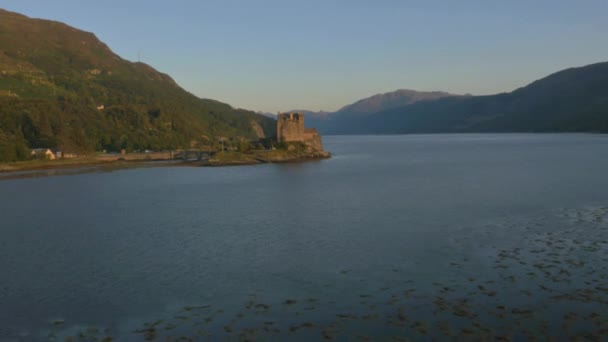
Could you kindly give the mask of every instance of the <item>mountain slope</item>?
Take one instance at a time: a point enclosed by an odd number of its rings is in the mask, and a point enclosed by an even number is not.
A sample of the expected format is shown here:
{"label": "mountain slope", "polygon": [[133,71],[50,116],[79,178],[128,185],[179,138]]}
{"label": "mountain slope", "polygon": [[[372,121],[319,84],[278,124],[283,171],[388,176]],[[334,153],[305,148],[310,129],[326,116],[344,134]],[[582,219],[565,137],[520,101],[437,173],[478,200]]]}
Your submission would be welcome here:
{"label": "mountain slope", "polygon": [[455,96],[445,92],[436,91],[430,92],[422,92],[405,89],[401,89],[388,93],[378,94],[355,102],[355,103],[345,106],[333,114],[336,115],[348,115],[351,117],[361,116],[392,109],[412,104],[417,102],[437,99],[451,96]]}
{"label": "mountain slope", "polygon": [[444,92],[435,91],[431,92],[422,92],[404,89],[400,89],[395,91],[376,95],[359,100],[351,104],[345,106],[333,113],[321,112],[312,112],[304,111],[308,125],[312,127],[316,127],[323,133],[340,133],[344,131],[348,132],[350,121],[356,122],[361,120],[365,117],[374,113],[401,107],[423,101],[428,101],[448,97],[457,96]]}
{"label": "mountain slope", "polygon": [[79,30],[58,22],[30,18],[0,9],[0,159],[9,160],[21,158],[26,147],[56,147],[74,151],[134,149],[171,149],[189,146],[193,142],[212,142],[217,136],[254,138],[262,131],[267,135],[272,135],[275,120],[248,111],[235,109],[218,101],[201,99],[183,90],[168,76],[145,64],[126,61],[115,54],[93,34]]}
{"label": "mountain slope", "polygon": [[333,123],[328,132],[338,134],[386,134],[409,133],[470,132],[608,132],[608,62],[560,71],[512,92],[487,96],[447,97],[429,101],[419,102],[357,118],[344,118]]}

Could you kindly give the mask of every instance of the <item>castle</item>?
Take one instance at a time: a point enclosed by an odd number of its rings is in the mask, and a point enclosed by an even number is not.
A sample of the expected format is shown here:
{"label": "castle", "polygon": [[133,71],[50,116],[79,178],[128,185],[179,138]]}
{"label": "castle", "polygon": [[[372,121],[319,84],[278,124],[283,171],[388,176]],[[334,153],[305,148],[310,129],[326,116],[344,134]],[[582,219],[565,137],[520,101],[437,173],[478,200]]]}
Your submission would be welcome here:
{"label": "castle", "polygon": [[289,113],[278,113],[277,120],[277,140],[280,142],[301,142],[317,151],[323,151],[322,141],[320,136],[315,128],[304,128],[304,114],[300,112],[291,112]]}

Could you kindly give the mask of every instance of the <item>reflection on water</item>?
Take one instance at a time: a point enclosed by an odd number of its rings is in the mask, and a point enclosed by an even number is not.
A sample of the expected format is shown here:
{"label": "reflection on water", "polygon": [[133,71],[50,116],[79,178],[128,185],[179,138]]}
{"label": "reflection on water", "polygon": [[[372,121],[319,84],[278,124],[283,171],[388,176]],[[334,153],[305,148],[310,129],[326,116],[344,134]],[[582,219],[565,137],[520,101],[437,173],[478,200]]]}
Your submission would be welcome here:
{"label": "reflection on water", "polygon": [[519,339],[549,336],[561,338],[601,339],[608,336],[608,211],[605,176],[608,163],[596,157],[608,151],[605,137],[586,135],[442,135],[390,137],[329,137],[324,140],[337,157],[317,163],[226,168],[155,168],[0,182],[4,221],[0,243],[0,270],[5,276],[0,288],[1,337],[19,340],[62,340],[70,335],[78,339],[163,340],[167,338],[276,340],[345,339],[441,339],[452,338]]}

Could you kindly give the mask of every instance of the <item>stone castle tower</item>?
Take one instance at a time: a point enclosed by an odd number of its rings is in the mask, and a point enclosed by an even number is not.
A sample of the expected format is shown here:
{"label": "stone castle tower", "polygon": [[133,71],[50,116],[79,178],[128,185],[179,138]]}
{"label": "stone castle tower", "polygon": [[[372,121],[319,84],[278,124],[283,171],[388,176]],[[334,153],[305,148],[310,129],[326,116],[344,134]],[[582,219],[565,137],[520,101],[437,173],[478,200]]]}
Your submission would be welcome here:
{"label": "stone castle tower", "polygon": [[277,120],[277,140],[280,142],[301,142],[313,149],[319,151],[323,151],[323,148],[321,138],[316,129],[312,128],[304,128],[304,114],[300,112],[291,112],[289,113],[278,113]]}
{"label": "stone castle tower", "polygon": [[300,142],[304,141],[304,114],[297,112],[299,113],[279,113],[277,117],[277,140],[280,142]]}

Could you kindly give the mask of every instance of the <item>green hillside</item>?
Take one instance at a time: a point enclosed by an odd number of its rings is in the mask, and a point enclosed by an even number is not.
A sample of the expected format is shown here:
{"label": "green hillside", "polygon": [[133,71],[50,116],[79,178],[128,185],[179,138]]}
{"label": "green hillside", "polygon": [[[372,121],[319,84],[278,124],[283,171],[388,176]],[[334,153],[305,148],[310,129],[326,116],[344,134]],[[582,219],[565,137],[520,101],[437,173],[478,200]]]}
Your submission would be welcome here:
{"label": "green hillside", "polygon": [[79,30],[58,22],[30,18],[0,9],[0,161],[23,159],[28,154],[26,148],[44,147],[57,148],[76,152],[129,149],[149,149],[156,150],[189,147],[191,143],[212,144],[217,137],[250,138],[274,134],[274,120],[246,110],[237,110],[224,103],[199,98],[181,88],[168,76],[145,64],[126,61],[115,54],[93,34]]}

